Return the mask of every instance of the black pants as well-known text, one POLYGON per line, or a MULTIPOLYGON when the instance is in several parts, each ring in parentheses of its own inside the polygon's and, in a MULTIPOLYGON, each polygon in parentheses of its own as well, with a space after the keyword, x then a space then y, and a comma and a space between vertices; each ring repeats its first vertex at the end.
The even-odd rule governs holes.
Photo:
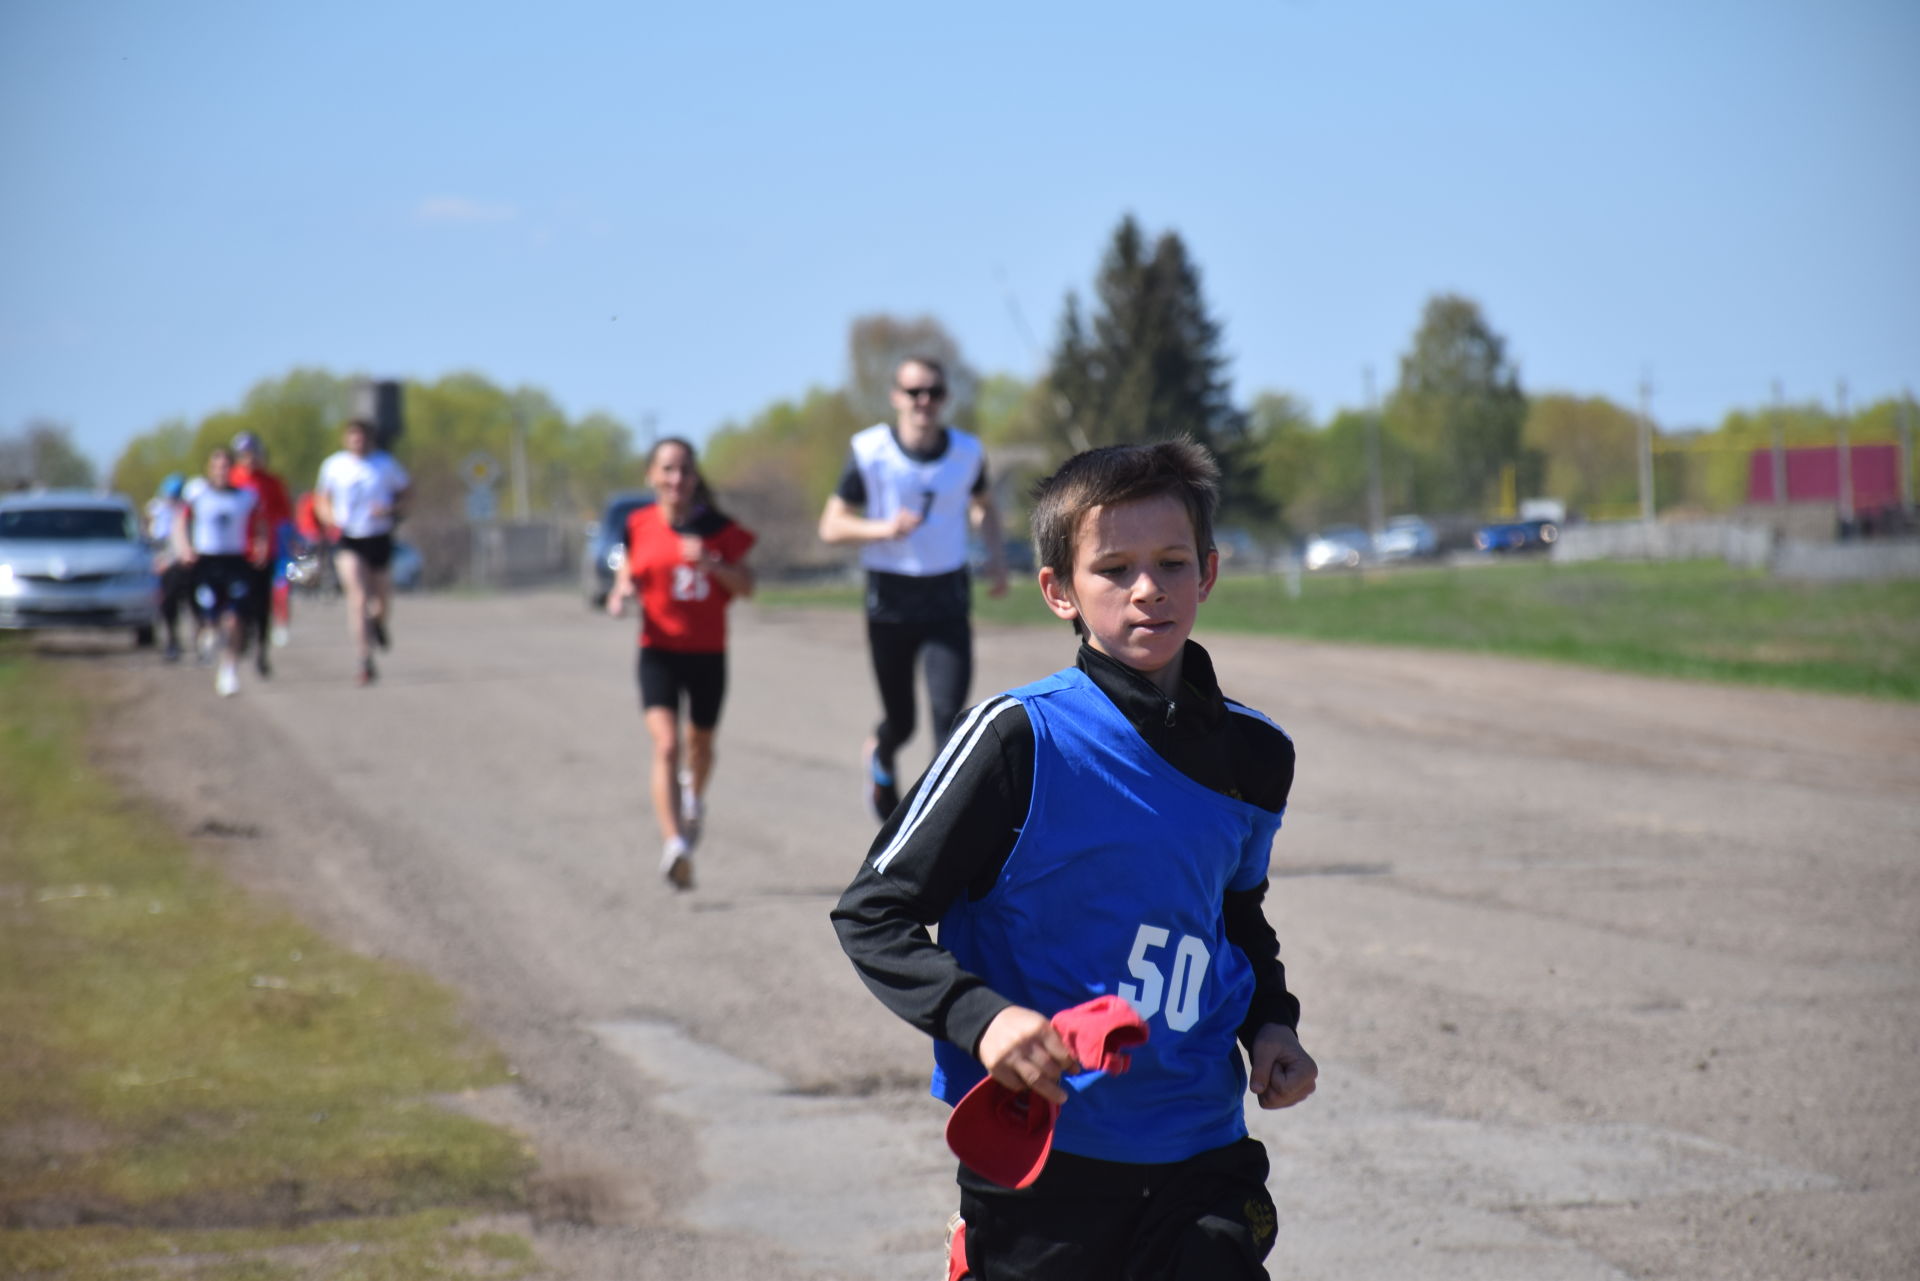
POLYGON ((1265 1185, 1269 1168, 1264 1146, 1248 1138, 1180 1162, 1155 1165, 1126 1165, 1053 1152, 1038 1180, 1024 1191, 999 1187, 960 1168, 961 1212, 966 1222, 966 1249, 971 1281, 1267 1281, 1264 1261, 1275 1239, 1276 1211, 1265 1185))
POLYGON ((185 563, 169 563, 161 573, 160 613, 163 620, 168 646, 178 649, 178 622, 181 605, 186 604, 190 611, 193 607, 193 572, 185 563))
POLYGON ((923 663, 928 692, 930 721, 936 752, 963 709, 972 678, 971 624, 965 614, 924 622, 883 622, 867 620, 871 659, 884 715, 876 729, 876 754, 882 766, 891 772, 898 747, 910 738, 916 726, 914 671, 916 658, 923 663))

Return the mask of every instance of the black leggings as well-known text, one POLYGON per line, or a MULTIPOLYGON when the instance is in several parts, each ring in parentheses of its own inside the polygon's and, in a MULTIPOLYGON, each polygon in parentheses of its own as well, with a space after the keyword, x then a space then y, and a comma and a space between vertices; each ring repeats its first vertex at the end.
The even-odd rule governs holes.
POLYGON ((932 621, 904 623, 868 621, 870 652, 884 716, 876 728, 876 754, 882 767, 892 772, 896 749, 910 738, 916 726, 914 672, 915 658, 922 658, 929 701, 930 720, 936 753, 964 707, 972 676, 971 628, 967 616, 961 615, 932 621))

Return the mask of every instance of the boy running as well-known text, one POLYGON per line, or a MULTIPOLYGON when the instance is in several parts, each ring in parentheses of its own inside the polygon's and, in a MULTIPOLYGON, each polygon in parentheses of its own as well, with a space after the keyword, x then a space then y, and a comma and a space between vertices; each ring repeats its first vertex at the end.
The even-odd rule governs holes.
POLYGON ((963 1165, 959 1172, 966 1276, 1067 1281, 1262 1279, 1276 1224, 1264 1147, 1246 1132, 1242 1096, 1250 1088, 1265 1109, 1291 1106, 1314 1091, 1317 1068, 1294 1033, 1299 1014, 1263 910, 1270 850, 1292 786, 1294 747, 1273 722, 1221 694, 1207 653, 1188 638, 1218 570, 1210 532, 1219 471, 1204 449, 1182 441, 1083 452, 1037 486, 1033 526, 1043 598, 1084 640, 1074 666, 974 707, 886 825, 832 915, 842 944, 870 988, 891 1010, 936 1039, 933 1093, 954 1104, 985 1076, 1059 1106, 1050 1155, 1029 1187, 1005 1187, 963 1165), (1125 998, 1149 1030, 1125 1075, 1062 1081, 1083 1068, 1051 1019, 1107 993, 1125 998))

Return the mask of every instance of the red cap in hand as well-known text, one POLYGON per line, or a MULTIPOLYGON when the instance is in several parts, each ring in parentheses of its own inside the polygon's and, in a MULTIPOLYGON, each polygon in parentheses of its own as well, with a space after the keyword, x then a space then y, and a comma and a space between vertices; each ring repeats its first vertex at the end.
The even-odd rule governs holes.
MULTIPOLYGON (((952 1110, 945 1130, 948 1146, 963 1163, 983 1177, 1004 1187, 1025 1188, 1038 1178, 1050 1153, 1058 1106, 1031 1090, 1014 1091, 989 1076, 974 1086, 952 1110)), ((1084 1070, 1123 1074, 1131 1064, 1127 1050, 1148 1040, 1148 1027, 1124 999, 1109 994, 1056 1014, 1051 1022, 1084 1070)))

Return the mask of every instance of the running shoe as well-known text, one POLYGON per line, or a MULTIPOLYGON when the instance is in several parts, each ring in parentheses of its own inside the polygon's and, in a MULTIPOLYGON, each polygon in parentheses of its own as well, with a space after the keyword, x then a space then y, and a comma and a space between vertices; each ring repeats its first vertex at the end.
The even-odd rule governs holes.
POLYGON ((900 800, 894 777, 878 763, 877 740, 869 738, 863 748, 863 798, 869 813, 878 822, 884 823, 898 805, 900 800))
POLYGON ((217 694, 222 697, 229 697, 237 694, 239 687, 239 679, 236 665, 232 659, 222 661, 217 672, 215 686, 217 694))
POLYGON ((182 658, 182 651, 178 643, 169 643, 162 652, 163 661, 169 663, 177 663, 182 658))
POLYGON ((368 618, 367 624, 370 636, 377 647, 383 651, 390 649, 390 642, 384 619, 379 617, 368 618))
POLYGON ((258 674, 263 678, 270 678, 272 674, 272 667, 269 659, 268 648, 265 644, 261 644, 257 650, 255 663, 258 674))
POLYGON ((356 676, 356 684, 363 686, 371 685, 376 681, 378 675, 373 661, 370 657, 364 660, 356 676))
POLYGON ((690 851, 698 845, 702 832, 704 813, 703 802, 694 789, 694 780, 691 771, 682 771, 679 775, 679 809, 680 831, 690 851))
POLYGON ((272 627, 271 637, 272 645, 277 648, 285 648, 290 642, 290 629, 285 623, 277 623, 272 627))
POLYGON ((675 837, 665 843, 661 865, 661 871, 666 880, 677 890, 683 891, 693 889, 694 882, 691 850, 684 838, 675 837))

